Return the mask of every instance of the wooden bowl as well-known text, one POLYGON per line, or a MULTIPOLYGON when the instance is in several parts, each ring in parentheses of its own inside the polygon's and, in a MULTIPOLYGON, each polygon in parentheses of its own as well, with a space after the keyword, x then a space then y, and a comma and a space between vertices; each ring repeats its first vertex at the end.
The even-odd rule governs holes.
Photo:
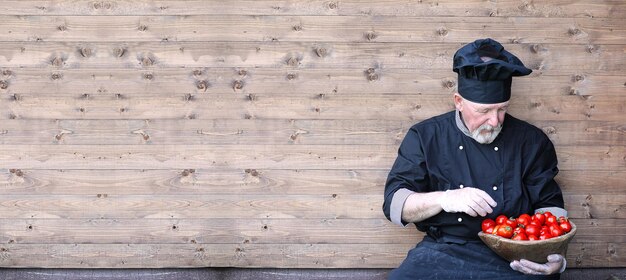
POLYGON ((545 240, 529 241, 520 241, 508 239, 496 235, 479 232, 478 234, 480 239, 493 251, 503 258, 509 261, 524 259, 539 263, 543 263, 547 262, 547 256, 551 254, 560 254, 564 256, 566 255, 568 245, 575 234, 577 229, 574 223, 570 222, 573 230, 561 236, 545 240))

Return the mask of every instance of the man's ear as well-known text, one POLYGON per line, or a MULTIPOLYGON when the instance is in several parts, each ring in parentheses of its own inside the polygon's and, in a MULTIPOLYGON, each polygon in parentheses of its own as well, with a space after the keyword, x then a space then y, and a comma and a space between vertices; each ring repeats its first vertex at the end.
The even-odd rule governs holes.
POLYGON ((463 102, 462 104, 463 98, 459 95, 461 94, 455 93, 454 96, 454 103, 457 110, 461 112, 463 111, 463 102))

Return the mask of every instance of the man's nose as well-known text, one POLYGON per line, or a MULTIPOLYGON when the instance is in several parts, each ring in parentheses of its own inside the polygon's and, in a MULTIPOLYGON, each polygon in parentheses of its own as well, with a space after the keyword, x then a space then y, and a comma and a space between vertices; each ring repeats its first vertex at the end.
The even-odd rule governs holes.
POLYGON ((487 124, 491 125, 493 127, 497 127, 499 125, 499 121, 497 112, 496 112, 489 114, 489 120, 488 118, 487 124))

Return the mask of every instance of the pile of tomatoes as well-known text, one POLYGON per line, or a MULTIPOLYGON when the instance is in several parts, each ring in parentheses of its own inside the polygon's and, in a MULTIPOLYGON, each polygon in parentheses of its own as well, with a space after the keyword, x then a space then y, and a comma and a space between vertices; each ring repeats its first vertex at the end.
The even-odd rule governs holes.
POLYGON ((558 218, 548 211, 541 213, 537 213, 533 215, 523 214, 516 218, 513 217, 509 218, 504 215, 499 215, 495 221, 491 219, 485 219, 482 223, 482 231, 486 233, 495 235, 514 240, 544 240, 563 235, 571 231, 572 227, 568 219, 562 216, 558 218))

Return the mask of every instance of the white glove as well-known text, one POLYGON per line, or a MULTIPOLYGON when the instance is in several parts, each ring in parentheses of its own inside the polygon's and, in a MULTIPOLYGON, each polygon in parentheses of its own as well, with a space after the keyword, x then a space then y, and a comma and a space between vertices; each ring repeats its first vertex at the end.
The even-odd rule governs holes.
POLYGON ((483 217, 492 212, 492 207, 494 207, 498 204, 484 191, 476 188, 466 187, 460 189, 448 190, 440 197, 438 201, 444 211, 452 213, 463 212, 471 216, 475 217, 479 215, 483 217))
POLYGON ((521 272, 525 274, 536 275, 548 275, 557 273, 561 273, 565 270, 566 264, 565 258, 559 254, 552 254, 547 257, 548 262, 544 264, 537 263, 523 259, 518 261, 516 260, 510 263, 510 267, 514 270, 521 272))

